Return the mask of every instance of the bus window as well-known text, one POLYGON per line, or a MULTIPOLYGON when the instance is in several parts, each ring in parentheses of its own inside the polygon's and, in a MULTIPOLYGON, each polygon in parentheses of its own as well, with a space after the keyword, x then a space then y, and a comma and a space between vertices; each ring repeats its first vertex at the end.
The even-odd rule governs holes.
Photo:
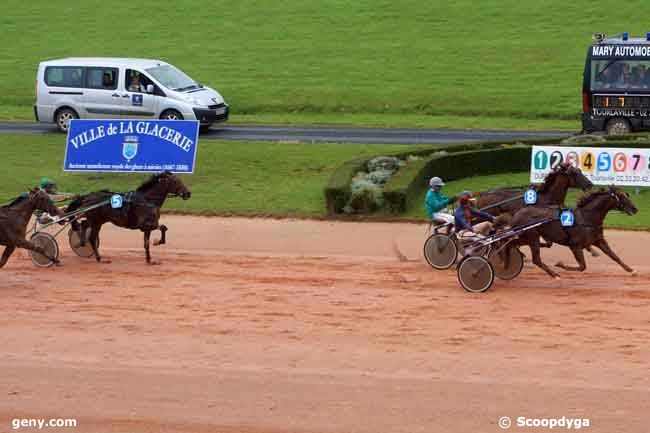
POLYGON ((632 60, 593 60, 591 63, 592 67, 591 72, 591 91, 600 91, 614 89, 618 90, 641 89, 646 89, 650 88, 650 62, 646 61, 632 60))

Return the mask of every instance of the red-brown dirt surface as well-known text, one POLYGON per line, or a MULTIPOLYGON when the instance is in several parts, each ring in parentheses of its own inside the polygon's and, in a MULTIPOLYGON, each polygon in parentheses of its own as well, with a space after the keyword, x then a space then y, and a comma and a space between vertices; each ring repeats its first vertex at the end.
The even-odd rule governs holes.
MULTIPOLYGON (((358 223, 166 216, 162 219, 170 227, 167 246, 153 248, 153 255, 163 262, 159 267, 144 264, 141 233, 107 226, 102 234, 103 252, 113 260, 109 265, 75 257, 61 237, 63 267, 38 270, 20 251, 0 273, 0 432, 40 430, 11 428, 15 418, 76 418, 76 429, 44 428, 48 432, 198 433, 361 432, 499 432, 498 418, 589 418, 589 432, 649 432, 650 415, 650 233, 608 232, 611 245, 640 275, 631 277, 607 258, 589 258, 587 273, 562 272, 563 280, 555 281, 528 264, 519 278, 510 282, 497 281, 487 294, 466 294, 457 283, 455 271, 433 271, 421 260, 421 252, 426 226, 410 224, 358 223), (398 261, 393 242, 409 261, 398 261)), ((572 263, 567 249, 557 246, 542 253, 550 265, 559 258, 572 263)), ((543 428, 512 426, 508 431, 549 431, 543 428)))

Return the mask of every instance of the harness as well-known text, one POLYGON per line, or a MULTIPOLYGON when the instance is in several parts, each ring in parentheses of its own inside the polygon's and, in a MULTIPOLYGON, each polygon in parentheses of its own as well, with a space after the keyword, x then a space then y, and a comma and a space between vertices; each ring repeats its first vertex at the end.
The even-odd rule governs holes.
MULTIPOLYGON (((137 206, 148 208, 152 210, 160 208, 157 204, 146 200, 143 194, 139 193, 136 191, 130 191, 122 195, 123 197, 123 203, 120 211, 130 227, 136 228, 140 226, 137 213, 134 211, 137 206)), ((144 221, 155 226, 155 213, 153 212, 146 212, 143 216, 152 221, 144 221)))

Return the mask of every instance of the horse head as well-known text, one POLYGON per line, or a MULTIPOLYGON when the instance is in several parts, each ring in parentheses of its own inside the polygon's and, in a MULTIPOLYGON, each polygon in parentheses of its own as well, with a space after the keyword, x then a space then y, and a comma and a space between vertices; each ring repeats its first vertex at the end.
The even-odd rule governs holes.
POLYGON ((45 191, 39 188, 36 188, 31 190, 28 194, 28 199, 33 205, 35 209, 40 210, 46 212, 51 215, 55 215, 60 217, 64 215, 63 211, 56 206, 45 191))
POLYGON ((185 185, 180 178, 173 173, 169 171, 165 171, 158 175, 159 182, 163 183, 166 187, 166 190, 168 194, 176 195, 180 196, 183 200, 188 200, 191 196, 191 192, 185 185))
POLYGON ((580 169, 569 163, 564 162, 558 165, 554 170, 558 175, 562 175, 567 177, 569 181, 569 187, 579 188, 584 191, 590 190, 593 186, 592 182, 586 177, 580 169))
POLYGON ((615 208, 629 215, 634 215, 639 211, 631 200, 628 193, 614 187, 610 186, 608 190, 609 195, 615 202, 615 208))

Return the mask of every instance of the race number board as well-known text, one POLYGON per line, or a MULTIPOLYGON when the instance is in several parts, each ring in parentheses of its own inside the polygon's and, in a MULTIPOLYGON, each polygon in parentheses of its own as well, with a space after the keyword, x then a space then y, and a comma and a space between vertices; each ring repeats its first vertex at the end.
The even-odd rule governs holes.
POLYGON ((606 148, 547 146, 532 146, 530 180, 534 183, 541 183, 547 174, 562 163, 568 163, 582 170, 583 174, 595 185, 640 186, 650 186, 650 149, 630 149, 606 148))

